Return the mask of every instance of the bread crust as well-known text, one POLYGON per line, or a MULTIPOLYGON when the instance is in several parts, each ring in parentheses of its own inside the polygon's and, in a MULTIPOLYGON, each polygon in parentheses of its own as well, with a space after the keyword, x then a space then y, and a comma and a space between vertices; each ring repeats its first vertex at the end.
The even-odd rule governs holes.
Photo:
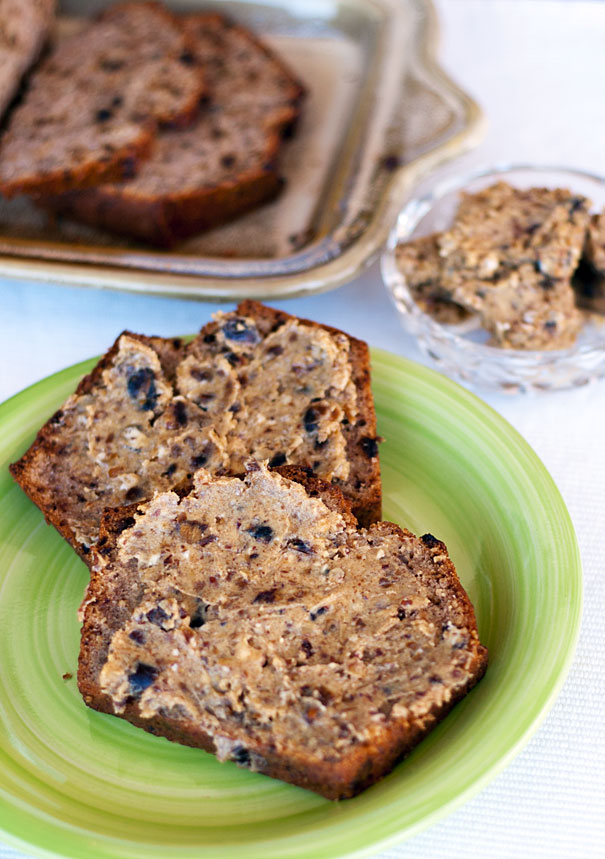
MULTIPOLYGON (((420 742, 426 735, 482 677, 487 667, 488 651, 477 639, 468 668, 468 681, 446 702, 434 707, 419 720, 388 720, 377 728, 367 742, 354 747, 340 760, 311 761, 302 751, 285 757, 276 752, 269 741, 260 740, 254 751, 255 770, 270 776, 316 792, 332 800, 351 798, 382 778, 420 742)), ((111 579, 111 561, 119 535, 133 524, 138 505, 131 505, 127 508, 106 512, 101 525, 101 539, 93 551, 103 558, 103 563, 93 566, 91 580, 83 606, 84 616, 78 674, 78 686, 87 705, 101 712, 115 714, 111 698, 101 691, 98 678, 107 657, 112 637, 136 606, 140 595, 139 591, 117 586, 111 579)), ((217 749, 213 738, 192 719, 184 718, 178 722, 159 715, 148 718, 141 717, 138 702, 133 699, 119 715, 148 732, 178 743, 216 753, 217 749)), ((288 466, 275 469, 284 477, 302 484, 308 493, 321 498, 328 507, 341 513, 348 522, 352 521, 349 504, 338 488, 295 467, 288 466)), ((439 575, 447 580, 466 617, 467 628, 477 631, 473 607, 459 580, 444 544, 430 535, 421 538, 430 548, 431 554, 439 557, 439 575)), ((393 534, 400 537, 411 536, 410 532, 390 522, 381 522, 372 526, 369 533, 393 534)))
POLYGON ((0 185, 0 193, 9 199, 19 194, 44 195, 58 194, 70 188, 83 188, 107 181, 118 181, 135 173, 141 162, 147 158, 152 150, 155 133, 151 124, 140 127, 138 136, 126 146, 108 156, 103 161, 91 160, 75 169, 48 171, 42 176, 35 174, 10 181, 5 179, 0 185))
POLYGON ((118 184, 62 193, 54 197, 40 197, 36 201, 41 207, 61 217, 65 217, 119 234, 143 240, 155 246, 170 249, 179 242, 201 231, 219 226, 275 198, 281 191, 284 182, 274 171, 261 169, 239 176, 236 180, 216 186, 208 186, 196 192, 166 195, 157 197, 137 193, 131 190, 125 193, 118 184))

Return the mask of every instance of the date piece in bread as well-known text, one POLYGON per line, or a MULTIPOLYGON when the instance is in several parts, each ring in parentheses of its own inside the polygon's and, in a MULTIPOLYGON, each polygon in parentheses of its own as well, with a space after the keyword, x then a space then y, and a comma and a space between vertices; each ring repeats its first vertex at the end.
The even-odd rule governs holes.
POLYGON ((211 102, 195 126, 185 131, 163 133, 159 136, 149 159, 141 166, 134 179, 119 184, 72 192, 41 201, 42 206, 56 213, 122 234, 134 236, 160 246, 169 246, 204 229, 216 226, 274 197, 284 184, 278 172, 278 158, 284 137, 293 127, 299 115, 303 89, 279 59, 248 31, 218 14, 208 13, 184 17, 184 26, 195 56, 205 75, 211 102))
POLYGON ((54 19, 56 0, 0 0, 0 119, 18 91, 23 77, 38 58, 50 32, 54 19))
POLYGON ((160 493, 150 502, 106 514, 84 603, 78 683, 85 702, 93 708, 122 717, 155 734, 215 753, 217 757, 338 799, 352 797, 385 775, 477 682, 486 668, 487 652, 479 641, 474 612, 443 543, 427 533, 421 539, 387 521, 358 532, 343 496, 336 488, 289 467, 282 476, 250 461, 245 479, 212 477, 203 469, 195 474, 193 491, 183 499, 174 493, 160 493))
POLYGON ((10 468, 13 476, 44 514, 85 560, 96 539, 103 510, 151 497, 153 493, 187 485, 195 471, 202 466, 213 473, 242 473, 249 454, 274 465, 293 464, 308 466, 324 478, 337 482, 353 503, 354 512, 364 525, 380 518, 381 489, 374 407, 370 384, 368 345, 339 331, 296 318, 253 301, 245 301, 234 312, 217 315, 190 344, 124 333, 56 414, 41 429, 32 447, 10 468))
POLYGON ((475 194, 463 194, 452 227, 437 237, 441 262, 441 284, 454 302, 481 315, 483 325, 492 335, 494 346, 523 349, 542 349, 565 348, 574 342, 581 324, 581 317, 575 306, 571 278, 580 258, 588 225, 590 201, 565 189, 531 188, 522 190, 500 182, 475 194))
POLYGON ((177 18, 157 3, 144 2, 127 2, 110 7, 81 31, 61 40, 32 76, 22 101, 14 111, 0 145, 0 192, 9 197, 21 192, 33 194, 55 193, 134 175, 141 157, 148 154, 158 124, 189 125, 196 116, 204 89, 203 76, 190 51, 187 38, 177 18))

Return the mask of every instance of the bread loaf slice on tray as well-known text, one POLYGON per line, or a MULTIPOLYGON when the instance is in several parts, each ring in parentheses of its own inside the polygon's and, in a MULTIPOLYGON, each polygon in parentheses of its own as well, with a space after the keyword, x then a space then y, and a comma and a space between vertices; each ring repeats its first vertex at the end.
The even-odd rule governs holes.
POLYGON ((177 18, 155 2, 127 2, 110 7, 81 31, 61 40, 32 76, 22 102, 15 110, 0 144, 0 192, 5 195, 54 193, 133 175, 141 158, 148 154, 158 124, 179 126, 191 122, 196 115, 204 89, 202 73, 193 60, 188 40, 177 18))
POLYGON ((85 702, 95 709, 115 714, 152 733, 215 753, 217 757, 315 791, 331 799, 350 798, 382 777, 476 684, 486 668, 487 652, 479 641, 473 608, 459 581, 444 544, 428 533, 421 538, 386 521, 359 532, 342 495, 336 488, 289 467, 282 476, 252 461, 244 478, 213 477, 203 469, 196 473, 191 494, 160 493, 150 502, 106 514, 94 556, 91 581, 82 607, 83 621, 78 680, 85 702))
POLYGON ((55 0, 0 0, 0 119, 18 91, 22 80, 25 74, 38 58, 47 39, 53 23, 56 4, 55 0))
POLYGON ((381 487, 374 407, 370 384, 368 345, 332 328, 296 318, 252 301, 245 301, 234 312, 218 314, 190 344, 124 332, 56 414, 44 425, 30 449, 10 468, 13 476, 48 519, 85 560, 97 538, 103 510, 152 497, 152 493, 189 485, 194 472, 202 466, 212 473, 242 473, 248 455, 275 465, 300 464, 339 484, 352 503, 355 514, 366 525, 380 517, 381 487))
POLYGON ((278 170, 278 158, 284 136, 291 130, 299 115, 303 89, 281 61, 248 31, 218 14, 209 13, 184 17, 185 29, 195 56, 204 72, 211 102, 191 130, 165 133, 159 136, 153 152, 134 178, 122 183, 68 193, 41 203, 56 213, 122 234, 134 236, 160 246, 169 246, 201 230, 218 225, 274 197, 283 185, 278 170))

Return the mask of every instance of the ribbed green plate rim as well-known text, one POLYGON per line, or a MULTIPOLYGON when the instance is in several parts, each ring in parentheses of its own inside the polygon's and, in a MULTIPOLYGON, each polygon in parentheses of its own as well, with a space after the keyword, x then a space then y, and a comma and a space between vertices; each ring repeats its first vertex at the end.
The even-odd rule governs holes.
POLYGON ((88 710, 79 697, 74 679, 78 646, 76 611, 87 580, 86 569, 11 480, 5 466, 21 454, 42 424, 94 362, 84 362, 43 380, 0 406, 0 798, 0 838, 34 855, 109 859, 183 859, 187 857, 304 857, 365 856, 419 831, 464 801, 501 770, 533 733, 553 702, 571 662, 579 627, 582 593, 580 557, 572 525, 559 492, 541 462, 517 432, 479 399, 436 372, 379 350, 373 350, 373 385, 381 434, 387 439, 382 448, 385 516, 420 533, 429 531, 445 541, 477 611, 481 637, 490 649, 490 668, 481 683, 391 775, 355 799, 334 804, 303 790, 216 761, 212 756, 155 738, 118 719, 88 710))

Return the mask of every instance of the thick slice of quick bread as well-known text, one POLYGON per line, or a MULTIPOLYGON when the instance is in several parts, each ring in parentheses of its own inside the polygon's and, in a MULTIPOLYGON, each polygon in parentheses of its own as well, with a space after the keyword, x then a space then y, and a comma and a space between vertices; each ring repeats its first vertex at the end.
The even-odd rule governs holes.
POLYGON ((18 91, 23 77, 38 58, 50 32, 54 19, 56 0, 0 0, 0 119, 18 91))
POLYGON ((190 344, 124 333, 56 414, 44 425, 30 449, 11 468, 11 473, 48 519, 85 559, 96 539, 103 510, 151 497, 154 492, 187 486, 194 472, 202 466, 213 473, 242 473, 248 455, 275 465, 300 464, 339 484, 352 503, 355 514, 366 525, 380 517, 381 489, 374 407, 370 384, 368 345, 332 328, 303 320, 247 300, 235 312, 218 314, 190 344))
POLYGON ((278 172, 278 157, 284 136, 291 130, 299 114, 303 89, 279 59, 246 30, 220 15, 208 13, 184 17, 184 25, 195 57, 204 72, 211 102, 195 126, 187 131, 161 133, 149 159, 141 166, 134 179, 115 185, 106 185, 85 191, 76 191, 42 201, 42 205, 59 214, 119 233, 143 239, 158 245, 168 246, 201 230, 218 225, 274 197, 283 185, 278 172))
POLYGON ((9 196, 22 192, 33 194, 54 193, 133 175, 141 156, 148 154, 158 124, 181 125, 190 123, 196 115, 204 88, 202 74, 189 49, 189 42, 178 20, 158 4, 151 2, 127 2, 110 7, 81 31, 61 40, 32 76, 26 93, 10 119, 7 131, 0 142, 0 193, 9 196))
POLYGON ((336 488, 289 467, 283 476, 251 460, 245 479, 212 476, 203 469, 196 473, 192 493, 180 498, 176 493, 159 493, 152 501, 106 514, 94 556, 91 579, 82 608, 83 622, 78 677, 80 691, 90 707, 122 717, 155 734, 215 753, 217 757, 338 799, 353 796, 385 775, 478 681, 486 668, 487 651, 479 642, 474 612, 443 543, 426 533, 421 539, 387 521, 358 532, 345 500, 336 488))

